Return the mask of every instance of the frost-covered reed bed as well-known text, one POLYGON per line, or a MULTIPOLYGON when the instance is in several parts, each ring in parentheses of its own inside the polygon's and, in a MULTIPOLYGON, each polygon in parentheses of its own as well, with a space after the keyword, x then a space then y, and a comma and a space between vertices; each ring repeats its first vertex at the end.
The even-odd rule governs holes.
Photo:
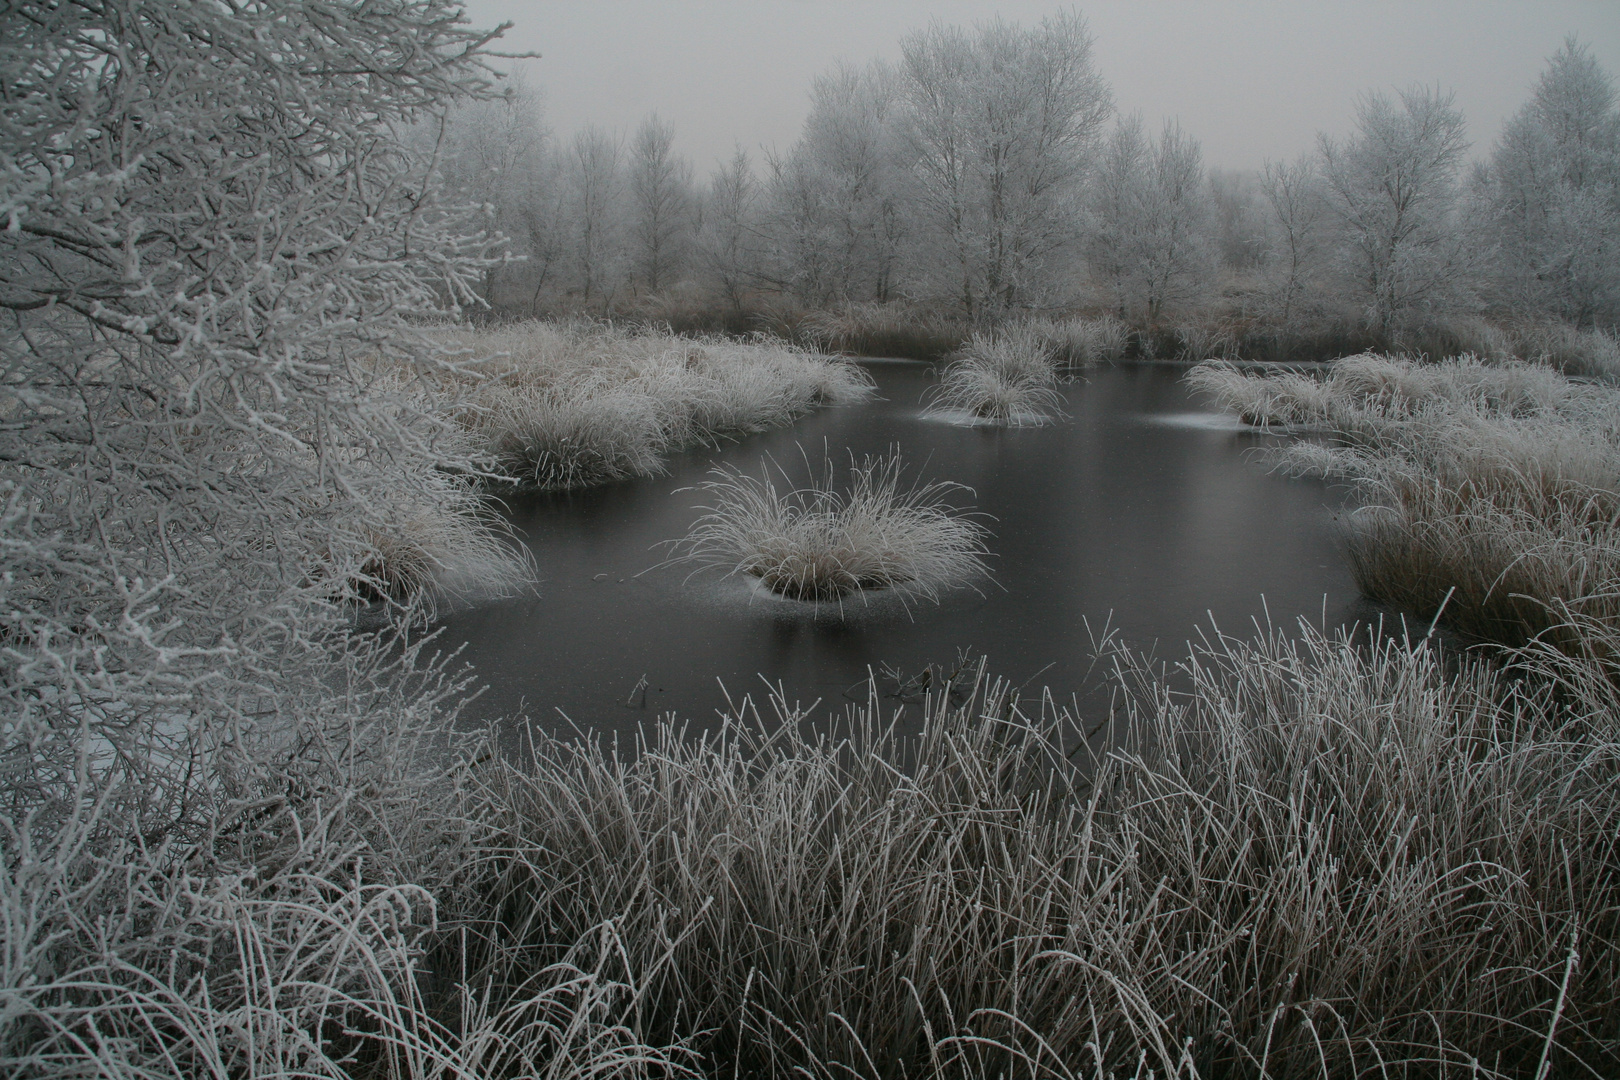
POLYGON ((750 710, 698 742, 663 724, 633 761, 596 742, 537 741, 530 759, 485 772, 469 806, 480 858, 454 911, 484 930, 453 958, 475 986, 520 987, 611 922, 619 965, 640 977, 636 1029, 655 1046, 683 1043, 704 1075, 800 1076, 1281 1077, 1608 1075, 1619 1067, 1620 752, 1611 672, 1553 654, 1524 654, 1521 683, 1478 661, 1450 675, 1426 643, 1306 634, 1301 640, 1219 641, 1187 663, 1180 692, 1132 655, 1115 653, 1118 738, 1093 758, 1076 748, 1073 718, 1044 698, 1030 701, 981 678, 960 706, 939 694, 915 743, 894 738, 877 701, 848 713, 845 739, 800 740, 802 715, 783 707, 762 724, 750 710))
POLYGON ((493 329, 454 332, 453 341, 475 357, 492 357, 481 380, 463 382, 464 422, 502 473, 525 487, 543 490, 578 488, 662 472, 664 454, 681 447, 785 425, 818 405, 854 403, 872 394, 872 380, 855 364, 762 337, 747 342, 716 338, 691 339, 654 331, 631 331, 602 325, 531 322, 493 329))
POLYGON ((1358 485, 1362 506, 1346 522, 1345 538, 1358 584, 1366 595, 1428 618, 1441 615, 1449 625, 1477 639, 1517 644, 1543 633, 1578 649, 1583 639, 1569 635, 1567 625, 1574 616, 1620 627, 1620 393, 1609 387, 1572 382, 1549 368, 1513 363, 1494 365, 1467 358, 1432 365, 1364 355, 1335 362, 1319 378, 1297 373, 1250 375, 1219 365, 1203 365, 1188 376, 1193 385, 1250 422, 1310 428, 1329 435, 1329 443, 1300 442, 1281 451, 1277 461, 1288 470, 1349 478, 1358 485))
POLYGON ((1376 432, 1389 428, 1390 423, 1444 410, 1471 410, 1487 415, 1526 415, 1555 413, 1581 391, 1565 377, 1545 366, 1512 361, 1497 364, 1470 356, 1429 364, 1402 357, 1362 354, 1328 363, 1319 375, 1299 371, 1248 372, 1228 363, 1206 362, 1192 369, 1185 378, 1192 388, 1252 426, 1317 428, 1343 433, 1376 432))
POLYGON ((941 593, 987 576, 984 526, 944 501, 951 493, 969 490, 948 482, 904 482, 904 465, 897 447, 884 455, 849 462, 847 485, 839 485, 830 455, 806 485, 795 485, 779 465, 765 460, 758 477, 726 465, 715 469, 700 489, 713 499, 687 536, 673 543, 674 559, 758 580, 766 591, 788 599, 823 603, 878 590, 896 589, 906 598, 920 596, 937 601, 941 593))
POLYGON ((924 706, 921 736, 900 740, 877 691, 828 738, 800 737, 813 715, 778 703, 763 720, 748 702, 702 739, 668 720, 631 756, 592 740, 541 738, 515 758, 444 740, 448 716, 379 674, 377 708, 347 735, 314 717, 275 753, 259 738, 242 744, 231 792, 193 791, 186 833, 161 831, 167 795, 130 780, 77 803, 33 800, 37 814, 13 815, 0 891, 7 946, 0 974, 0 1049, 13 1076, 490 1077, 778 1076, 1283 1077, 1613 1075, 1620 1066, 1620 704, 1612 627, 1573 625, 1594 644, 1580 656, 1532 646, 1503 668, 1481 658, 1447 665, 1423 639, 1320 636, 1217 641, 1187 661, 1176 682, 1126 651, 1105 649, 1115 684, 1110 742, 1083 750, 1076 719, 1045 696, 1029 700, 979 674, 924 706))
POLYGON ((793 323, 781 326, 784 335, 828 351, 876 357, 896 357, 931 360, 949 353, 960 345, 968 333, 966 322, 957 314, 893 303, 851 303, 835 309, 822 309, 802 314, 793 323))
POLYGON ((1016 328, 989 333, 976 333, 945 367, 926 411, 942 418, 962 417, 970 422, 1002 426, 1024 426, 1044 424, 1061 414, 1062 397, 1055 388, 1054 354, 1046 339, 1031 330, 1016 328))

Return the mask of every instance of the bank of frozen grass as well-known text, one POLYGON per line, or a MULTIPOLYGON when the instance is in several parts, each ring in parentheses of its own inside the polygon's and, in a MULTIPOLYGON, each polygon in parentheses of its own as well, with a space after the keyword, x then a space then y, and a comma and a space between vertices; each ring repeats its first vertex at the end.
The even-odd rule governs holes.
MULTIPOLYGON (((472 476, 429 470, 394 485, 387 482, 392 469, 385 469, 374 500, 378 517, 344 539, 350 555, 345 566, 334 543, 332 559, 316 568, 316 573, 332 578, 337 594, 348 602, 385 605, 396 613, 432 617, 444 610, 471 602, 511 596, 531 587, 535 576, 531 558, 514 536, 491 497, 472 476)), ((350 523, 338 523, 337 530, 346 534, 355 531, 350 523)))
POLYGON ((475 741, 446 756, 445 715, 380 679, 391 699, 345 742, 317 723, 293 733, 288 754, 245 754, 237 798, 221 798, 198 832, 146 846, 126 823, 162 816, 151 789, 132 783, 35 818, 15 818, 0 893, 6 936, 0 1040, 12 1076, 416 1077, 891 1076, 1167 1077, 1606 1076, 1620 1070, 1620 706, 1613 629, 1589 620, 1570 629, 1594 645, 1579 656, 1543 647, 1446 664, 1420 636, 1216 639, 1171 675, 1111 646, 1113 722, 1100 745, 1081 749, 1078 720, 1045 696, 1026 698, 978 673, 924 705, 921 735, 901 740, 876 693, 825 738, 800 737, 811 711, 740 704, 718 729, 698 738, 674 720, 655 726, 636 755, 587 739, 534 738, 526 752, 500 757, 475 741))
POLYGON ((769 339, 682 338, 666 332, 627 330, 604 325, 531 322, 495 328, 449 332, 445 336, 473 357, 491 357, 482 374, 453 388, 464 400, 463 422, 501 474, 524 487, 546 491, 578 488, 661 473, 665 455, 680 448, 786 425, 818 405, 851 403, 871 396, 872 380, 855 364, 769 339))
POLYGON ((1579 650, 1584 640, 1567 629, 1573 618, 1620 627, 1620 393, 1606 386, 1576 383, 1545 367, 1517 363, 1491 364, 1467 357, 1434 365, 1365 355, 1335 362, 1319 377, 1299 373, 1247 374, 1223 365, 1203 365, 1188 376, 1193 386, 1250 423, 1314 431, 1328 441, 1297 443, 1278 452, 1282 468, 1345 478, 1358 485, 1361 506, 1346 521, 1345 535, 1353 571, 1364 594, 1427 618, 1436 617, 1478 640, 1520 644, 1542 635, 1579 650))
POLYGON ((686 537, 674 542, 672 561, 756 580, 765 591, 787 599, 841 604, 847 598, 890 589, 905 598, 939 599, 942 593, 987 577, 985 527, 948 503, 949 496, 969 490, 948 482, 905 481, 903 462, 897 447, 884 455, 849 462, 847 483, 839 485, 833 460, 826 456, 807 484, 795 484, 778 464, 765 460, 757 477, 733 467, 718 467, 699 489, 712 500, 686 537))
POLYGON ((484 772, 467 805, 481 859, 451 908, 475 933, 450 939, 440 963, 468 973, 475 986, 520 987, 610 924, 617 977, 637 981, 636 1028, 651 1045, 683 1045, 703 1075, 808 1076, 1279 1077, 1608 1075, 1620 1066, 1620 953, 1616 952, 1620 886, 1620 752, 1610 671, 1543 652, 1520 655, 1522 682, 1478 661, 1450 675, 1424 641, 1329 638, 1307 631, 1301 639, 1220 640, 1187 663, 1177 692, 1142 661, 1116 651, 1116 739, 1093 757, 1076 750, 1074 719, 1047 699, 1027 700, 980 678, 965 704, 932 703, 916 742, 894 739, 877 700, 846 715, 845 737, 800 740, 801 714, 781 705, 762 723, 750 707, 700 741, 663 724, 633 760, 594 741, 536 740, 529 759, 484 772))

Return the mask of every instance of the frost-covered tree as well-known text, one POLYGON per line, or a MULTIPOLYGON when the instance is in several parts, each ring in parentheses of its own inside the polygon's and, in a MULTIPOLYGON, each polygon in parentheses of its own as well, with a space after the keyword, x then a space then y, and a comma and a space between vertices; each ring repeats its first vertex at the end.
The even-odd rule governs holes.
POLYGON ((1506 124, 1485 176, 1485 195, 1495 247, 1493 263, 1500 300, 1512 311, 1564 319, 1583 325, 1620 322, 1620 114, 1611 80, 1586 47, 1571 39, 1551 58, 1526 105, 1506 124))
POLYGON ((1277 314, 1285 324, 1294 316, 1299 302, 1311 286, 1320 263, 1324 208, 1314 159, 1305 154, 1291 163, 1267 161, 1260 176, 1260 188, 1269 212, 1270 228, 1273 238, 1266 263, 1277 314))
POLYGON ((418 153, 431 154, 441 170, 439 179, 446 197, 483 210, 491 238, 499 240, 508 259, 492 263, 484 272, 480 292, 486 303, 495 304, 497 286, 509 279, 525 277, 541 288, 553 269, 561 248, 557 166, 550 150, 539 93, 519 74, 507 80, 501 97, 468 102, 414 132, 412 142, 418 153))
POLYGON ((565 173, 568 190, 566 210, 570 241, 568 251, 573 267, 573 284, 586 304, 598 299, 606 306, 618 286, 624 263, 622 147, 619 139, 594 125, 587 125, 571 139, 565 161, 565 173))
MULTIPOLYGON (((360 871, 359 817, 382 812, 395 790, 381 780, 446 692, 412 673, 413 650, 354 633, 345 600, 390 591, 389 570, 410 554, 413 523, 466 501, 466 456, 408 391, 409 378, 441 361, 407 324, 472 301, 482 262, 431 198, 432 166, 405 152, 398 134, 451 101, 487 93, 482 34, 467 30, 453 4, 430 0, 16 2, 6 7, 0 53, 0 649, 0 914, 7 929, 0 1053, 19 1075, 320 1074, 324 1029, 304 1031, 282 1011, 310 998, 296 986, 268 1005, 227 962, 278 905, 308 904, 309 927, 344 923, 332 901, 360 871), (355 777, 377 769, 366 810, 348 802, 355 777), (326 895, 302 885, 331 872, 326 895)), ((296 948, 289 932, 263 936, 268 951, 296 948)))
POLYGON ((1260 189, 1259 177, 1253 172, 1212 169, 1207 173, 1214 245, 1219 262, 1223 267, 1237 271, 1255 271, 1266 263, 1270 246, 1264 195, 1260 189))
POLYGON ((672 283, 686 260, 693 200, 690 163, 674 153, 674 129, 653 113, 638 128, 629 152, 629 192, 632 209, 630 232, 631 261, 636 278, 648 290, 656 292, 672 283))
POLYGON ((1322 135, 1319 142, 1324 197, 1338 227, 1337 244, 1347 290, 1365 309, 1369 324, 1388 335, 1411 317, 1446 309, 1460 302, 1467 289, 1467 266, 1452 213, 1457 195, 1457 173, 1467 149, 1464 118, 1454 104, 1454 95, 1418 86, 1399 93, 1394 100, 1381 93, 1367 93, 1356 104, 1356 133, 1343 140, 1322 135))
POLYGON ((908 181, 898 130, 900 107, 896 75, 888 65, 877 62, 863 69, 842 65, 813 82, 811 110, 800 139, 786 156, 770 159, 769 228, 778 261, 775 277, 805 299, 821 303, 851 300, 888 300, 894 293, 905 223, 902 205, 908 181))
POLYGON ((1199 144, 1172 121, 1166 124, 1157 142, 1148 140, 1139 117, 1121 119, 1108 143, 1092 192, 1091 262, 1093 274, 1110 286, 1118 313, 1153 325, 1169 312, 1196 303, 1211 286, 1215 269, 1210 213, 1199 144))
POLYGON ((703 273, 735 310, 741 310, 744 294, 756 278, 759 258, 757 247, 757 187, 748 154, 739 146, 730 161, 719 168, 711 179, 708 192, 701 209, 701 219, 696 245, 703 273))
POLYGON ((1078 197, 1102 127, 1112 108, 1109 91, 1093 67, 1091 38, 1082 16, 1065 12, 1028 30, 996 19, 969 32, 937 23, 903 40, 901 73, 915 186, 912 195, 925 252, 942 292, 954 296, 969 316, 1004 311, 1026 303, 1055 282, 1058 258, 1078 239, 1078 197))

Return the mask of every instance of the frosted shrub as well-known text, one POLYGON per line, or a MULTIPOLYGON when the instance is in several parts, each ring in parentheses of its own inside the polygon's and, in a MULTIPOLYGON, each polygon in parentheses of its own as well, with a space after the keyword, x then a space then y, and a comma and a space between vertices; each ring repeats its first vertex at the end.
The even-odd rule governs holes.
POLYGON ((480 35, 461 26, 450 4, 265 3, 234 5, 130 1, 96 5, 12 4, 0 53, 0 269, 8 318, 0 349, 0 792, 1 1057, 15 1076, 347 1076, 361 1060, 425 1071, 441 1045, 412 1004, 412 952, 434 920, 432 897, 409 882, 446 848, 417 815, 432 809, 434 767, 465 686, 424 657, 413 631, 421 591, 467 587, 465 557, 509 565, 475 492, 458 479, 477 468, 450 416, 430 409, 400 374, 446 369, 450 361, 405 324, 468 299, 486 247, 477 223, 436 204, 426 183, 433 166, 404 155, 393 133, 447 102, 487 93, 480 35), (379 633, 354 634, 352 601, 370 589, 399 603, 379 633))
POLYGON ((822 602, 874 590, 891 589, 936 600, 942 592, 985 576, 985 527, 942 501, 951 492, 965 489, 947 482, 903 484, 903 464, 897 449, 883 456, 850 463, 847 487, 839 488, 830 459, 824 461, 821 475, 805 486, 792 486, 781 469, 765 462, 758 477, 727 467, 717 468, 701 488, 714 499, 686 537, 674 543, 675 559, 758 580, 765 590, 788 599, 822 602))

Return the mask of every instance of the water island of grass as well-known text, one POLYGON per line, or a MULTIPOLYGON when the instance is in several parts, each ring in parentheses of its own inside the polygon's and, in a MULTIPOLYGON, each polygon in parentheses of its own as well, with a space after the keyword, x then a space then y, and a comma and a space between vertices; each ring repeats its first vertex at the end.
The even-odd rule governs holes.
POLYGON ((1062 399, 1056 388, 1055 350, 1041 335, 1028 329, 1010 327, 994 334, 975 334, 945 365, 927 413, 944 418, 962 418, 963 422, 1008 427, 1031 426, 1045 423, 1060 414, 1062 399))
POLYGON ((685 538, 673 542, 674 560, 757 580, 764 590, 781 598, 819 603, 885 590, 937 600, 942 592, 986 577, 985 527, 944 500, 963 487, 947 482, 903 484, 904 465, 897 448, 884 455, 850 462, 847 485, 838 485, 830 456, 806 485, 794 485, 780 465, 764 461, 759 477, 727 466, 716 468, 700 489, 713 500, 685 538))

